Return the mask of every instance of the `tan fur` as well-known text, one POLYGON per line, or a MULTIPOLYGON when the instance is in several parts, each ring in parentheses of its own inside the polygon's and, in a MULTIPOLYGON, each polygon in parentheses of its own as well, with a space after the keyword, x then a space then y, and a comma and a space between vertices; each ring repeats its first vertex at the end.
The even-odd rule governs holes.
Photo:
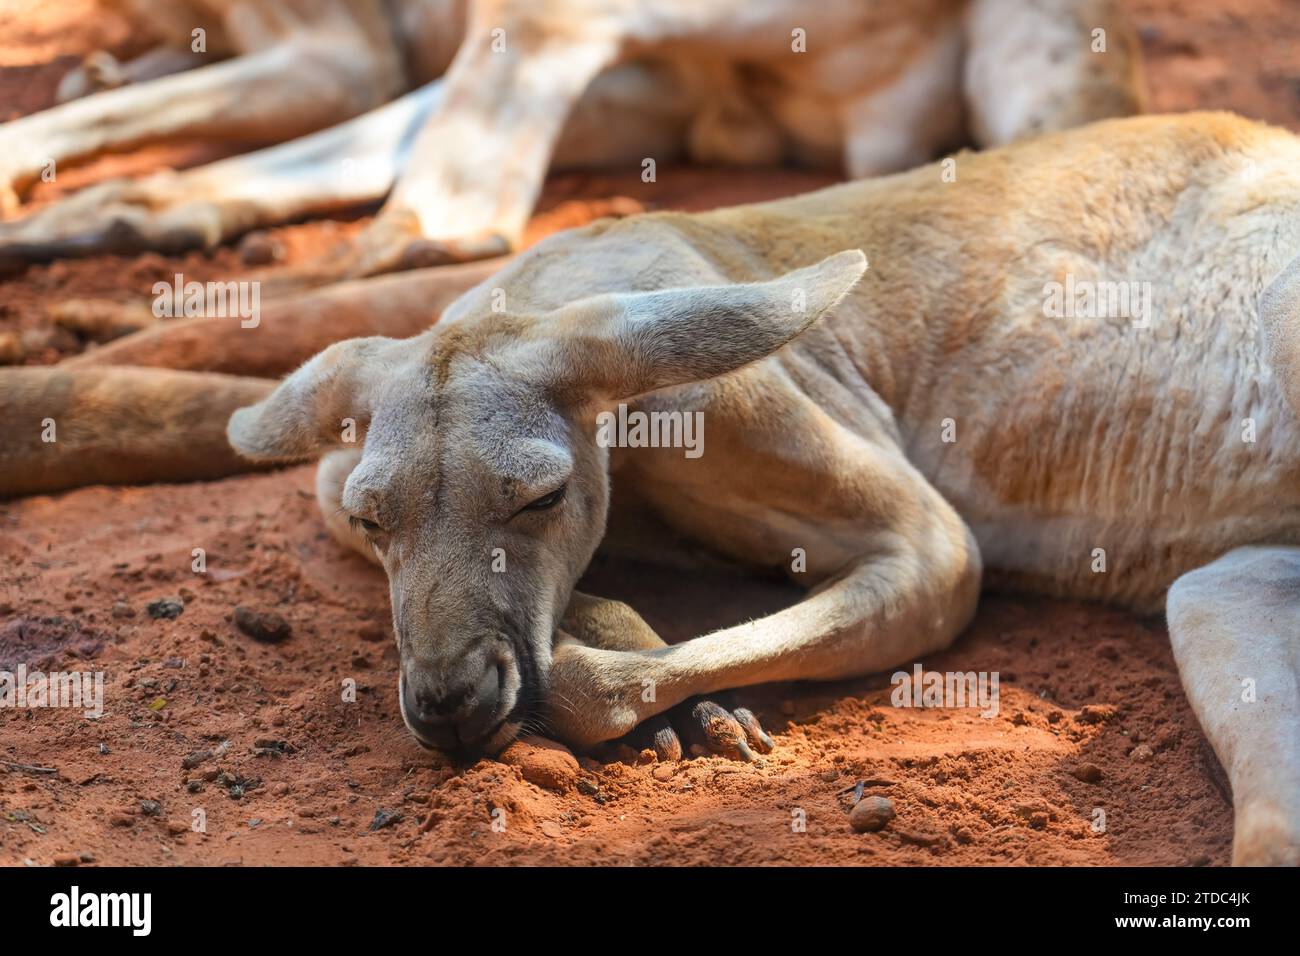
MULTIPOLYGON (((380 216, 347 248, 295 274, 291 289, 391 270, 493 256, 516 248, 548 167, 607 165, 639 167, 643 160, 766 163, 788 160, 863 176, 907 168, 968 141, 984 146, 1142 108, 1133 34, 1116 0, 1048 0, 1008 10, 994 0, 837 0, 810 5, 787 0, 409 0, 392 5, 366 0, 239 2, 233 0, 189 0, 160 24, 177 44, 189 35, 180 24, 214 21, 214 55, 240 54, 225 62, 103 92, 0 126, 0 198, 15 206, 17 193, 53 160, 61 162, 146 142, 191 137, 281 140, 339 123, 299 141, 177 174, 105 183, 18 221, 0 224, 0 267, 91 252, 210 247, 253 228, 390 196, 380 216), (1091 30, 1103 27, 1112 39, 1105 53, 1091 52, 1091 30), (1040 80, 1050 65, 1054 80, 1049 89, 1040 80), (426 85, 375 109, 420 82, 426 85)), ((174 57, 164 65, 142 64, 137 73, 180 68, 174 57)))
POLYGON ((908 663, 950 642, 972 615, 984 567, 991 581, 1155 611, 1177 579, 1169 620, 1186 689, 1231 778, 1239 809, 1237 863, 1300 859, 1300 809, 1294 788, 1266 782, 1300 775, 1295 629, 1277 625, 1275 605, 1295 613, 1294 589, 1239 570, 1257 556, 1289 582, 1300 544, 1300 429, 1290 402, 1298 384, 1291 369, 1268 364, 1300 315, 1291 314, 1300 293, 1300 139, 1220 113, 1111 121, 959 160, 954 183, 936 166, 786 200, 695 215, 667 213, 596 225, 549 239, 452 305, 438 326, 404 348, 371 340, 336 347, 326 379, 310 364, 263 404, 231 420, 236 447, 307 455, 327 434, 283 430, 283 422, 311 421, 318 388, 332 417, 345 407, 371 422, 364 449, 336 501, 395 530, 370 540, 389 571, 398 621, 419 651, 403 646, 404 676, 437 675, 491 641, 445 624, 483 619, 474 609, 486 594, 544 630, 557 626, 603 522, 604 476, 631 485, 676 528, 741 561, 788 569, 811 593, 792 609, 664 649, 628 650, 566 638, 535 651, 545 676, 550 729, 578 746, 614 737, 690 696, 763 681, 842 677, 908 663), (593 449, 596 413, 624 399, 640 410, 703 412, 708 452, 691 460, 678 449, 593 449), (1046 284, 1067 279, 1152 283, 1148 324, 1113 315, 1048 316, 1046 284), (571 458, 566 504, 497 540, 515 541, 508 575, 483 574, 484 554, 518 503, 556 483, 552 443, 571 458), (1251 709, 1239 705, 1234 674, 1268 684, 1251 709), (495 289, 505 290, 508 316, 490 310, 495 289), (371 354, 403 356, 370 373, 371 354), (791 568, 794 549, 807 553, 806 571, 791 568), (808 312, 798 312, 791 290, 805 292, 808 312), (509 477, 537 468, 534 483, 509 477), (435 612, 413 620, 411 603, 435 612))
POLYGON ((268 380, 213 374, 150 369, 114 368, 70 370, 34 368, 5 370, 0 376, 4 412, 0 416, 0 497, 50 492, 92 483, 131 483, 214 478, 249 470, 250 462, 232 453, 220 419, 233 410, 265 396, 274 384, 268 380))

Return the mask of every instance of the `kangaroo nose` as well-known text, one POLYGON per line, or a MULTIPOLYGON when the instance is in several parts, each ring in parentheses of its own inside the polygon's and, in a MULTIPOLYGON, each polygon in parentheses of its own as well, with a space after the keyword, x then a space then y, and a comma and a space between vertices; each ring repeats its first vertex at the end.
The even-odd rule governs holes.
POLYGON ((459 683, 435 685, 417 673, 408 674, 403 670, 401 695, 404 720, 415 736, 427 745, 441 749, 456 749, 475 746, 496 725, 494 720, 500 700, 500 674, 496 662, 489 662, 476 678, 468 678, 459 683))

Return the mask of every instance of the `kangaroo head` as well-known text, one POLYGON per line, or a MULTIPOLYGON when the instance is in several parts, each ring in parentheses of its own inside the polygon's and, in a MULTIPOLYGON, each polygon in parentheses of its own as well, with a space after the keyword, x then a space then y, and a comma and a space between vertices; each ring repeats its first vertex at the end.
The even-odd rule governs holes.
POLYGON ((413 734, 428 747, 497 751, 511 740, 543 697, 558 623, 604 531, 608 500, 607 450, 596 442, 596 414, 615 402, 646 392, 724 374, 776 351, 842 297, 866 268, 861 252, 842 253, 771 282, 591 297, 541 315, 467 314, 412 339, 363 338, 337 343, 310 360, 260 403, 234 412, 227 429, 232 446, 245 456, 263 460, 302 460, 345 442, 352 432, 363 453, 342 488, 341 505, 387 571, 400 658, 399 692, 403 717, 413 734))

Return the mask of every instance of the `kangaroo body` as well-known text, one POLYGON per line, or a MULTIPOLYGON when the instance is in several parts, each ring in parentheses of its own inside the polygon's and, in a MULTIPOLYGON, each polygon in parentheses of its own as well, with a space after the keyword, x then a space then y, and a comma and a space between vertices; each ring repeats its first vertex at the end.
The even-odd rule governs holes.
POLYGON ((816 292, 840 249, 861 249, 870 265, 844 296, 781 349, 717 376, 678 370, 676 387, 646 388, 646 359, 633 353, 622 389, 632 410, 702 414, 705 452, 693 458, 678 448, 615 448, 608 469, 681 531, 743 562, 782 569, 811 589, 806 602, 773 616, 660 650, 603 636, 593 646, 561 646, 550 669, 552 723, 577 742, 608 738, 683 699, 761 680, 841 677, 903 664, 948 643, 970 618, 979 581, 1157 611, 1166 606, 1184 685, 1232 780, 1238 808, 1236 859, 1243 863, 1300 859, 1300 549, 1300 385, 1293 360, 1300 292, 1300 139, 1220 113, 1114 121, 955 161, 902 174, 769 203, 693 215, 670 213, 602 223, 553 237, 453 304, 429 337, 440 367, 493 351, 497 333, 514 342, 578 335, 583 349, 600 354, 602 336, 578 333, 613 299, 628 302, 628 336, 644 335, 638 297, 680 286, 682 301, 665 298, 655 314, 694 310, 689 343, 670 337, 659 347, 704 365, 756 335, 748 306, 729 314, 720 290, 764 290, 768 307, 797 312, 816 292), (490 298, 503 290, 519 325, 503 333, 491 319, 490 298), (629 692, 651 679, 658 701, 647 706, 629 692))
POLYGON ((488 284, 518 290, 528 311, 556 309, 572 294, 574 263, 584 263, 583 291, 650 289, 681 280, 748 282, 772 278, 848 247, 864 250, 871 268, 836 311, 764 362, 728 376, 643 398, 645 408, 704 412, 709 452, 696 462, 671 449, 616 455, 613 470, 644 488, 665 488, 659 507, 686 530, 697 528, 702 507, 736 519, 701 535, 740 559, 788 568, 791 547, 807 547, 814 576, 838 570, 860 542, 840 542, 818 516, 784 523, 817 480, 824 462, 800 457, 819 429, 889 441, 957 510, 973 531, 992 579, 1051 593, 1157 611, 1172 580, 1237 546, 1263 542, 1294 544, 1300 534, 1300 427, 1266 358, 1257 305, 1267 286, 1300 248, 1300 143, 1290 134, 1216 114, 1191 120, 1157 118, 1099 125, 1084 135, 1053 136, 989 155, 961 155, 953 183, 944 182, 941 165, 770 203, 694 215, 665 214, 606 224, 558 238, 488 284), (1146 315, 1104 315, 1086 303, 1083 290, 1116 287, 1149 297, 1146 315), (1075 314, 1064 316, 1053 300, 1056 290, 1075 289, 1075 314), (780 395, 802 412, 798 426, 770 406, 780 395), (771 497, 788 468, 791 501, 771 497), (766 450, 754 446, 775 422, 782 425, 766 450), (737 475, 734 454, 754 459, 737 475), (1119 204, 1122 216, 1097 215, 1119 204))

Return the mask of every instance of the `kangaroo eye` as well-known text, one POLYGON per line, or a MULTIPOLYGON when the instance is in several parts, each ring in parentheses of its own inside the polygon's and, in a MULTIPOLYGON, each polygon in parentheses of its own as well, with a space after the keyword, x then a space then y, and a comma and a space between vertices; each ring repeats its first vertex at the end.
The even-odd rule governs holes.
POLYGON ((526 505, 521 511, 542 511, 550 509, 556 506, 564 499, 567 489, 567 484, 566 484, 526 505))
POLYGON ((350 515, 348 519, 350 525, 354 531, 372 535, 378 533, 382 530, 379 524, 371 520, 354 515, 350 515))

